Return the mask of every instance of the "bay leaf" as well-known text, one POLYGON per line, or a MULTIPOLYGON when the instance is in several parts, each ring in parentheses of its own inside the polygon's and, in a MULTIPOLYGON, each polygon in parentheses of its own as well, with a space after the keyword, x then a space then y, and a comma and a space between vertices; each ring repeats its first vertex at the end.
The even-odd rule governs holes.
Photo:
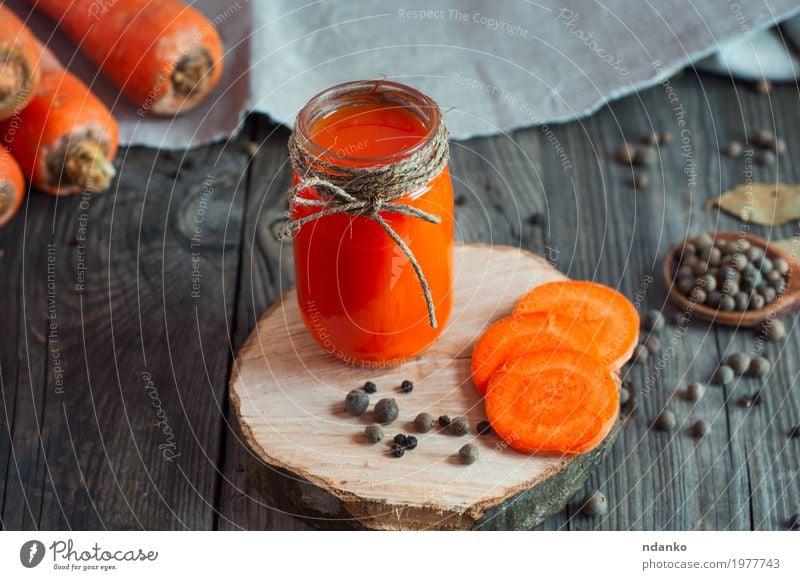
POLYGON ((746 222, 762 225, 773 226, 781 225, 791 221, 800 219, 800 185, 793 184, 771 183, 753 183, 739 185, 724 193, 718 198, 711 201, 712 205, 718 206, 726 212, 746 222))

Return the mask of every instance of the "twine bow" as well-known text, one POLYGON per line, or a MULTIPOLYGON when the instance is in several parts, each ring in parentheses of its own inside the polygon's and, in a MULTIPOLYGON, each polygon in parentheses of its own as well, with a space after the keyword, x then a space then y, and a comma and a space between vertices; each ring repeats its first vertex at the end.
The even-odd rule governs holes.
POLYGON ((339 213, 365 217, 374 220, 401 249, 411 264, 419 280, 427 307, 430 326, 436 329, 438 325, 431 291, 423 270, 408 245, 382 216, 386 213, 396 213, 420 219, 433 224, 442 222, 439 217, 397 200, 427 184, 443 170, 448 160, 447 130, 441 121, 435 135, 415 152, 394 162, 376 167, 352 168, 331 163, 310 154, 295 132, 290 136, 289 143, 290 160, 296 174, 305 177, 288 191, 289 205, 320 207, 319 211, 310 215, 288 221, 279 232, 278 237, 283 240, 291 237, 306 224, 324 217, 339 213), (321 199, 312 199, 302 196, 301 191, 313 187, 321 199))

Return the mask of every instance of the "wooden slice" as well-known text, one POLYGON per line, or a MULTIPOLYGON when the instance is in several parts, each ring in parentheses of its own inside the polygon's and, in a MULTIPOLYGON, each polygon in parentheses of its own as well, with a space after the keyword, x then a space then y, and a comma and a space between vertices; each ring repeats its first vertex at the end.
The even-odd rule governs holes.
POLYGON ((310 520, 321 527, 387 529, 527 529, 560 510, 583 483, 592 467, 604 457, 616 436, 618 425, 595 451, 575 457, 525 455, 509 449, 494 435, 476 436, 475 425, 485 418, 483 402, 469 377, 470 355, 474 341, 494 321, 509 314, 518 297, 535 285, 565 277, 539 256, 508 246, 465 245, 455 248, 456 287, 454 311, 442 337, 421 356, 394 368, 371 369, 348 366, 324 351, 312 338, 301 320, 294 291, 289 291, 264 314, 239 354, 230 387, 230 398, 240 433, 249 451, 247 462, 250 480, 268 504, 310 520), (370 380, 376 383, 379 391, 370 397, 372 405, 383 397, 395 397, 401 411, 398 420, 385 428, 385 441, 375 444, 366 443, 362 429, 371 422, 371 410, 356 419, 342 408, 346 393, 370 380), (435 431, 425 434, 414 433, 413 418, 423 410, 433 415, 468 416, 473 433, 460 437, 435 431), (419 446, 398 459, 389 454, 391 440, 396 433, 416 434, 419 446), (479 447, 480 459, 469 467, 458 461, 458 449, 470 441, 479 447), (416 385, 410 394, 399 393, 398 386, 406 378, 416 385))
POLYGON ((789 265, 789 273, 786 277, 786 287, 783 293, 771 304, 756 310, 726 312, 697 303, 679 291, 675 277, 683 247, 688 238, 671 248, 664 260, 662 273, 665 286, 669 292, 670 299, 682 309, 701 319, 725 325, 737 327, 755 327, 772 318, 782 318, 800 309, 800 282, 792 274, 800 271, 797 262, 788 252, 760 237, 735 231, 721 231, 712 234, 713 238, 729 241, 743 239, 764 250, 768 258, 772 260, 779 257, 785 259, 789 265))

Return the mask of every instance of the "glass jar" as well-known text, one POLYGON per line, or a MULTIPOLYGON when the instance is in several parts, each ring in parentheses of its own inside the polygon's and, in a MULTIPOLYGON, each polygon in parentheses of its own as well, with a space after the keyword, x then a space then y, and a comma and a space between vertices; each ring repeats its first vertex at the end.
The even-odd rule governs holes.
MULTIPOLYGON (((294 261, 299 306, 308 329, 324 350, 348 363, 365 366, 392 366, 420 353, 440 336, 452 309, 453 259, 453 189, 447 165, 425 185, 409 192, 396 201, 439 217, 438 225, 410 215, 382 211, 380 215, 408 246, 425 276, 434 307, 437 326, 431 324, 421 282, 406 254, 374 218, 342 212, 312 220, 297 230, 294 239, 294 261)), ((436 136, 442 122, 440 110, 430 98, 405 85, 387 81, 358 81, 335 86, 313 97, 298 115, 295 131, 302 148, 314 158, 342 167, 356 168, 386 166, 412 155, 436 136)), ((297 220, 322 210, 318 207, 292 203, 292 219, 297 220)), ((307 199, 322 199, 314 188, 305 188, 298 195, 307 199)), ((293 176, 295 186, 307 176, 293 176)))

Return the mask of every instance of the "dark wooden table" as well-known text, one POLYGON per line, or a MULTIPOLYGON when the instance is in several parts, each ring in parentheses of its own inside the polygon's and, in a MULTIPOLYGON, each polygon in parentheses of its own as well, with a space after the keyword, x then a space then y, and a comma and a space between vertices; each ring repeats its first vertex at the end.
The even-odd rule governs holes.
MULTIPOLYGON (((0 524, 7 529, 302 529, 310 526, 263 503, 247 486, 240 443, 233 431, 226 393, 235 354, 263 310, 293 281, 291 250, 273 236, 286 208, 283 196, 290 178, 286 150, 287 131, 257 116, 231 141, 177 154, 136 148, 121 151, 114 192, 104 195, 58 199, 34 192, 18 218, 0 234, 0 375, 0 524)), ((451 164, 457 196, 458 237, 465 240, 518 245, 546 255, 570 276, 618 285, 644 309, 670 309, 659 276, 662 254, 689 231, 739 228, 739 221, 706 208, 707 200, 745 179, 744 162, 719 156, 722 145, 763 128, 773 128, 788 141, 789 151, 776 166, 753 167, 755 181, 800 182, 800 111, 797 86, 781 86, 766 97, 726 79, 688 74, 612 105, 586 120, 453 144, 451 164), (631 169, 613 161, 615 151, 623 140, 638 141, 651 130, 670 130, 674 142, 660 148, 660 162, 645 170, 651 186, 634 192, 631 169)), ((611 454, 587 483, 606 492, 611 506, 607 517, 594 521, 575 514, 574 504, 542 525, 541 529, 784 529, 788 516, 800 511, 800 440, 789 440, 786 432, 800 421, 798 381, 800 337, 791 318, 789 340, 764 347, 776 366, 765 382, 765 403, 746 410, 736 401, 760 386, 752 379, 728 388, 712 387, 694 408, 673 395, 676 388, 709 377, 720 357, 736 350, 753 351, 753 334, 692 322, 686 330, 671 326, 659 332, 663 352, 628 373, 639 389, 637 412, 624 428, 611 454), (653 433, 648 424, 666 404, 678 414, 678 430, 653 433), (713 431, 700 442, 686 433, 694 418, 708 419, 713 431), (655 386, 645 393, 648 376, 655 386)), ((752 227, 754 233, 780 239, 796 234, 796 224, 775 229, 752 227)))

